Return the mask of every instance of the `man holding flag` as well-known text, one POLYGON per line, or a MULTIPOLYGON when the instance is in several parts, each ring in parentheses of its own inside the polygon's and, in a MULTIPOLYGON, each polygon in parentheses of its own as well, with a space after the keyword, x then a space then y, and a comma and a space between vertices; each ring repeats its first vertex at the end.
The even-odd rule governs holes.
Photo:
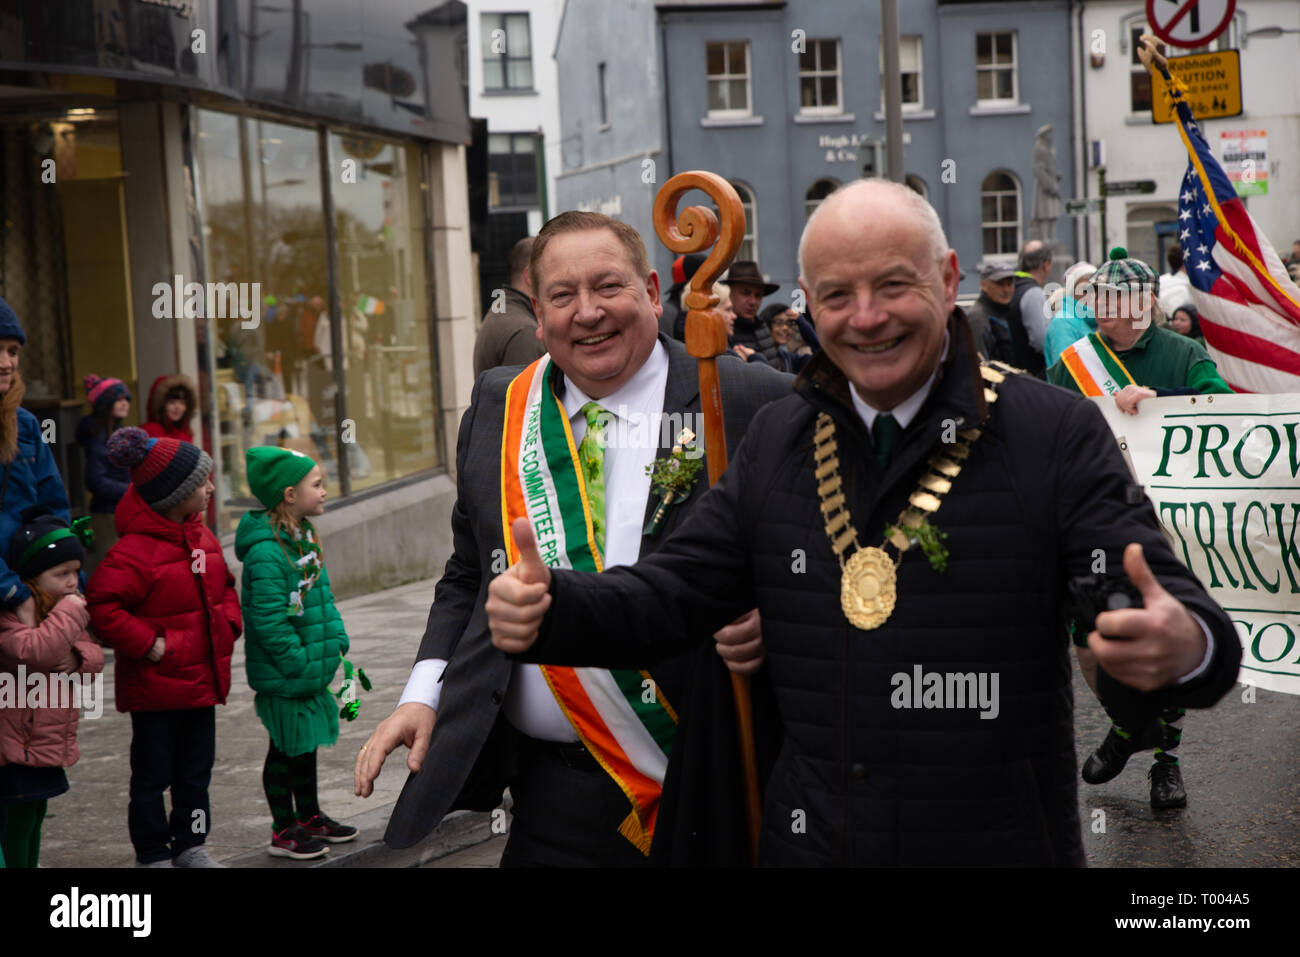
POLYGON ((1300 392, 1300 292, 1270 243, 1250 216, 1191 113, 1184 84, 1170 74, 1164 57, 1157 50, 1153 36, 1143 36, 1139 57, 1152 73, 1160 72, 1176 113, 1178 129, 1190 159, 1179 197, 1179 239, 1208 351, 1235 392, 1272 393, 1300 392))

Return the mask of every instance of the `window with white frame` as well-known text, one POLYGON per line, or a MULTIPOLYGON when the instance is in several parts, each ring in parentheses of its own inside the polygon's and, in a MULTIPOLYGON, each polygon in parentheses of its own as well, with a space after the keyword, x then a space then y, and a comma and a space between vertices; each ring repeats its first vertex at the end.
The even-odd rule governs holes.
POLYGON ((1021 244, 1020 185, 1015 176, 1007 171, 994 171, 984 178, 981 187, 982 250, 984 256, 1014 255, 1018 253, 1021 244))
POLYGON ((749 49, 747 41, 707 43, 707 94, 708 112, 710 116, 729 115, 738 116, 751 114, 749 58, 749 49))
POLYGON ((808 40, 805 49, 799 56, 800 111, 807 114, 830 114, 842 112, 842 86, 839 41, 832 39, 808 40))
MULTIPOLYGON (((900 36, 899 57, 899 65, 901 77, 901 104, 904 112, 915 112, 924 109, 922 81, 922 38, 918 35, 900 36)), ((883 49, 880 53, 881 110, 884 111, 884 93, 885 85, 883 49)))
POLYGON ((1018 105, 1017 40, 1015 31, 976 34, 977 102, 982 105, 1018 105))
POLYGON ((537 206, 539 202, 537 171, 537 135, 530 133, 493 133, 488 135, 489 185, 489 205, 495 207, 537 206))
POLYGON ((805 194, 805 220, 811 217, 815 209, 840 185, 836 180, 829 178, 822 178, 815 181, 808 189, 805 194))
POLYGON ((750 260, 758 262, 758 255, 756 221, 756 206, 754 193, 751 188, 738 181, 730 181, 740 198, 745 217, 745 228, 743 240, 735 257, 736 261, 750 260))
POLYGON ((481 19, 484 90, 530 90, 533 86, 529 16, 525 13, 482 13, 481 19))

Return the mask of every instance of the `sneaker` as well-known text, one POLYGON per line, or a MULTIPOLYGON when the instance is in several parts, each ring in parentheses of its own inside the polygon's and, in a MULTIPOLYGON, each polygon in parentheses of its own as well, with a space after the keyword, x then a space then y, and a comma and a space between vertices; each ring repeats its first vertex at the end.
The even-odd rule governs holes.
POLYGON ((216 861, 209 856, 204 847, 201 845, 185 849, 173 859, 173 866, 180 868, 224 868, 227 866, 216 861))
POLYGON ((1121 736, 1112 726, 1103 742, 1087 760, 1082 769, 1081 776, 1085 782, 1096 785, 1107 782, 1119 775, 1132 755, 1139 749, 1132 740, 1121 736))
POLYGON ((268 850, 269 855, 301 860, 318 858, 328 853, 328 846, 304 830, 300 825, 294 824, 274 834, 268 850))
POLYGON ((354 840, 359 832, 356 827, 340 824, 322 813, 317 813, 307 820, 299 822, 299 826, 307 833, 321 841, 332 843, 344 843, 354 840))
POLYGON ((1180 766, 1176 761, 1156 761, 1150 770, 1148 776, 1150 780, 1150 799, 1153 809, 1168 809, 1185 807, 1187 803, 1187 796, 1182 780, 1180 766))

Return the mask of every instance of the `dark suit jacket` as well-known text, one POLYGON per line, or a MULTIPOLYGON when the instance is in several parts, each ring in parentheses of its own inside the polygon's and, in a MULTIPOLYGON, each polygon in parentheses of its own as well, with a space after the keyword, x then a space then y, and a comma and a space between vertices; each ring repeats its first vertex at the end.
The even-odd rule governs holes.
MULTIPOLYGON (((435 658, 448 660, 430 751, 420 773, 410 776, 395 807, 384 840, 395 848, 409 847, 430 832, 448 811, 460 808, 488 810, 498 806, 513 770, 514 732, 500 712, 514 665, 492 645, 484 606, 495 560, 500 571, 504 547, 500 506, 500 449, 506 389, 521 368, 503 366, 480 375, 459 429, 457 449, 458 499, 452 513, 453 553, 438 584, 417 661, 435 658)), ((735 450, 753 414, 770 401, 791 394, 793 378, 760 365, 725 356, 718 360, 728 449, 735 450)), ((681 344, 660 334, 670 360, 662 412, 700 412, 697 364, 681 344)), ((681 680, 693 669, 685 663, 693 660, 721 668, 720 659, 690 655, 655 672, 656 680, 682 716, 679 739, 691 707, 680 696, 718 685, 715 676, 688 683, 681 680)), ((707 484, 707 468, 695 493, 679 507, 670 509, 661 535, 643 540, 640 555, 651 554, 699 501, 707 484)), ((672 448, 660 446, 658 456, 668 456, 672 448)), ((647 521, 655 499, 646 501, 647 521)))

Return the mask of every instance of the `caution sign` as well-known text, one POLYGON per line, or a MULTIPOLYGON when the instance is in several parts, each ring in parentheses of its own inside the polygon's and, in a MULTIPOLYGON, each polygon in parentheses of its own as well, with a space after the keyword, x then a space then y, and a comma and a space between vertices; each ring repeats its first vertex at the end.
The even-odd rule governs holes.
MULTIPOLYGON (((1168 66, 1171 74, 1181 80, 1188 88, 1187 100, 1195 118, 1202 119, 1237 116, 1243 113, 1239 51, 1234 49, 1215 52, 1168 58, 1168 66)), ((1160 73, 1153 74, 1152 115, 1155 124, 1175 122, 1175 115, 1166 93, 1167 85, 1160 73)))

